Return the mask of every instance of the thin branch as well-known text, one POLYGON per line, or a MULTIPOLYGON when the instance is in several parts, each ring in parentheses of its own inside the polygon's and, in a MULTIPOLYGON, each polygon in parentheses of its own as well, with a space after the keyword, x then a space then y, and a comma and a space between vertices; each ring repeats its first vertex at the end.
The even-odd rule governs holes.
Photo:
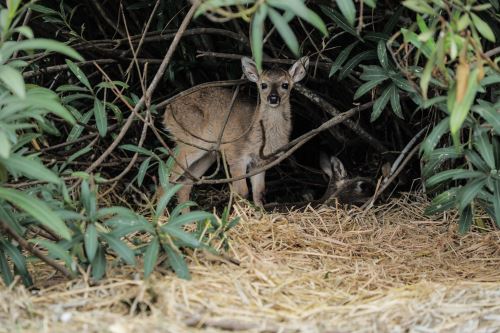
POLYGON ((308 132, 276 150, 275 154, 284 150, 286 150, 286 147, 291 147, 287 151, 271 162, 253 170, 247 174, 236 177, 225 179, 216 180, 202 179, 196 182, 173 182, 175 183, 200 185, 198 184, 221 184, 243 179, 256 175, 273 167, 285 159, 320 132, 343 122, 347 119, 353 116, 360 111, 370 108, 374 102, 370 102, 351 109, 332 118, 315 129, 308 132))
POLYGON ((388 187, 396 178, 402 171, 406 165, 411 159, 418 151, 420 144, 418 144, 411 150, 403 161, 394 173, 388 179, 384 179, 384 181, 380 187, 375 193, 371 199, 364 204, 361 208, 367 210, 373 206, 373 204, 376 200, 388 187))
MULTIPOLYGON (((311 90, 300 84, 296 84, 295 89, 304 96, 320 107, 326 112, 334 116, 340 115, 340 112, 334 107, 320 96, 311 90)), ((346 120, 345 125, 380 153, 388 152, 388 150, 381 142, 370 134, 359 125, 355 122, 351 120, 346 120)))
POLYGON ((0 219, 0 224, 7 234, 9 234, 22 248, 31 253, 46 263, 54 268, 59 271, 69 279, 73 278, 73 274, 65 267, 59 264, 59 263, 48 257, 33 245, 26 241, 23 237, 19 235, 4 221, 0 219))
POLYGON ((132 112, 113 142, 91 166, 84 171, 89 173, 96 169, 111 153, 119 144, 127 132, 135 118, 135 114, 143 107, 146 100, 150 98, 160 81, 179 43, 183 33, 186 29, 193 16, 195 11, 199 5, 200 1, 198 0, 194 2, 189 11, 184 18, 160 66, 157 72, 144 95, 143 95, 134 108, 134 112, 132 112))
MULTIPOLYGON (((53 73, 66 70, 70 67, 66 64, 62 65, 56 65, 25 72, 23 74, 23 78, 30 78, 39 75, 53 73)), ((113 59, 101 59, 97 60, 84 61, 75 63, 75 64, 80 67, 89 65, 93 65, 94 63, 103 64, 110 64, 117 63, 117 60, 113 59)))

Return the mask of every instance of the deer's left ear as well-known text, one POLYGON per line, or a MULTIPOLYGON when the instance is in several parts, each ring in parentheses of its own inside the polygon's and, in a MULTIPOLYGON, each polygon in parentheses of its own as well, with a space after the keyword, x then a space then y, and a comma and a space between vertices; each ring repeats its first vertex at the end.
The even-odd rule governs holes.
POLYGON ((301 81, 305 76, 307 74, 307 70, 309 65, 309 57, 305 56, 296 61, 289 70, 289 73, 294 83, 297 82, 301 81))
POLYGON ((346 179, 347 177, 347 173, 343 164, 337 157, 333 156, 332 156, 330 160, 331 162, 332 168, 334 172, 335 176, 335 178, 337 181, 346 179))

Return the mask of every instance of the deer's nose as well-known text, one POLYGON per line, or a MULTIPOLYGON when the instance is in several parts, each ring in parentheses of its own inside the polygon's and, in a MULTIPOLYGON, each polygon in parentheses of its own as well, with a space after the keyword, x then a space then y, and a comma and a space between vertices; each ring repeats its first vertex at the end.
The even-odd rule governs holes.
POLYGON ((271 93, 268 97, 268 102, 271 104, 278 104, 280 101, 280 99, 279 95, 275 94, 276 93, 271 93))

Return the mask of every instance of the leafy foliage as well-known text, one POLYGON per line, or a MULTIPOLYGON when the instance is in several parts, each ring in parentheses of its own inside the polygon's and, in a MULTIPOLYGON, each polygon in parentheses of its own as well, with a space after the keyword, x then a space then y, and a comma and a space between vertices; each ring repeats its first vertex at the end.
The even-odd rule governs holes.
MULTIPOLYGON (((167 144, 161 144, 166 136, 156 129, 152 119, 161 119, 160 101, 200 82, 239 77, 240 66, 206 59, 208 53, 234 60, 234 54, 252 54, 260 69, 267 58, 285 62, 304 54, 311 56, 314 69, 309 84, 341 110, 351 108, 353 103, 374 103, 369 115, 360 114, 359 123, 368 128, 394 152, 404 149, 394 138, 408 141, 425 126, 429 128, 427 136, 420 144, 423 184, 428 192, 436 194, 426 213, 435 214, 453 209, 460 211, 460 231, 465 232, 475 224, 478 209, 484 210, 500 228, 500 114, 498 38, 500 32, 499 1, 461 1, 409 0, 401 2, 354 1, 308 2, 301 0, 204 0, 196 11, 192 30, 185 34, 161 81, 163 93, 147 97, 146 106, 138 111, 136 119, 107 163, 92 168, 93 162, 119 137, 172 39, 186 10, 185 2, 170 0, 148 1, 108 1, 96 9, 93 4, 73 0, 25 2, 10 0, 0 10, 0 194, 0 272, 5 283, 10 284, 18 274, 26 285, 32 283, 28 264, 29 246, 33 246, 55 261, 63 264, 72 276, 88 270, 97 281, 114 265, 141 265, 147 278, 158 265, 168 265, 180 278, 190 278, 184 250, 188 248, 216 253, 228 247, 227 232, 238 223, 226 208, 219 217, 201 210, 181 215, 182 208, 195 207, 194 201, 175 206, 172 199, 180 186, 168 183, 168 176, 174 162, 167 144), (118 203, 109 203, 102 194, 113 190, 115 186, 128 195, 118 203), (148 187, 160 194, 155 202, 141 192, 148 187), (129 200, 131 191, 141 197, 141 205, 129 200), (16 235, 28 241, 26 245, 15 241, 16 235)), ((323 140, 338 148, 337 137, 325 134, 323 140)), ((318 120, 318 112, 307 111, 304 119, 318 120)))

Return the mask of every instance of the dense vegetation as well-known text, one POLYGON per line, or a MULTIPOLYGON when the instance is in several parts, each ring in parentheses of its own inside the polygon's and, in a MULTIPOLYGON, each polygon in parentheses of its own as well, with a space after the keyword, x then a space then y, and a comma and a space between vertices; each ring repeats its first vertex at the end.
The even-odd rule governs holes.
MULTIPOLYGON (((182 215, 182 207, 196 205, 192 202, 176 206, 169 203, 181 185, 167 183, 172 163, 173 148, 160 122, 168 98, 200 83, 241 78, 240 56, 252 54, 258 65, 291 64, 299 55, 309 55, 312 67, 307 82, 298 86, 294 95, 295 127, 291 149, 300 148, 279 168, 272 169, 268 181, 272 199, 290 199, 304 183, 316 183, 322 179, 309 169, 317 167, 320 150, 342 155, 353 172, 381 178, 377 199, 386 188, 419 186, 434 199, 428 209, 430 215, 457 208, 460 214, 460 231, 465 232, 472 226, 500 225, 500 56, 500 6, 498 1, 448 0, 367 1, 237 0, 176 1, 172 0, 111 1, 2 1, 0 24, 0 272, 7 285, 19 274, 26 285, 32 284, 26 260, 42 259, 68 277, 89 271, 94 279, 103 277, 109 265, 142 263, 146 276, 165 261, 180 277, 190 278, 184 258, 185 249, 193 248, 217 254, 227 246, 226 232, 239 221, 229 219, 229 207, 217 216, 199 209, 182 215), (491 220, 474 218, 483 210, 491 220), (415 185, 410 178, 421 177, 424 181, 415 185), (281 184, 273 194, 273 181, 281 184)), ((252 86, 244 87, 242 92, 256 96, 252 86)), ((202 205, 209 212, 215 204, 202 205)), ((225 183, 215 179, 203 183, 225 183)))

